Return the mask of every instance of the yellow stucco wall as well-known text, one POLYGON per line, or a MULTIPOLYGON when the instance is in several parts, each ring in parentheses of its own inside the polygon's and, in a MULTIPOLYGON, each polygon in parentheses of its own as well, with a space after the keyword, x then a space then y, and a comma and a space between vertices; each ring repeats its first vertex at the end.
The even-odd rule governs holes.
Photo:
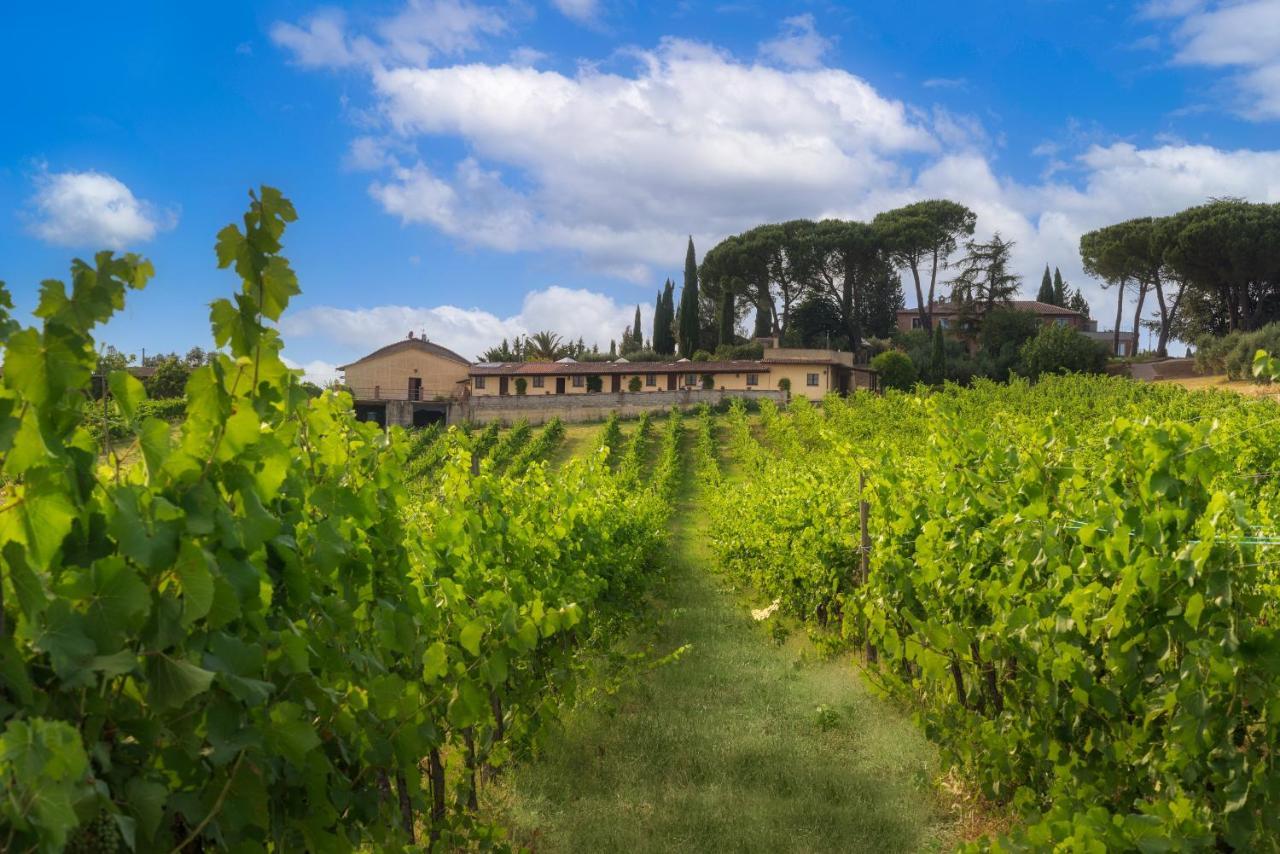
POLYGON ((770 388, 777 389, 782 378, 790 379, 790 391, 793 396, 801 396, 815 401, 820 400, 833 389, 833 367, 825 364, 790 364, 771 363, 769 376, 770 388), (818 386, 808 386, 807 381, 809 374, 818 374, 818 386))
POLYGON ((430 400, 439 397, 447 398, 459 393, 459 381, 468 378, 469 366, 420 350, 403 350, 380 357, 371 358, 349 366, 344 371, 345 381, 357 398, 372 398, 378 396, 389 399, 406 399, 410 377, 420 377, 422 381, 422 400, 430 400))

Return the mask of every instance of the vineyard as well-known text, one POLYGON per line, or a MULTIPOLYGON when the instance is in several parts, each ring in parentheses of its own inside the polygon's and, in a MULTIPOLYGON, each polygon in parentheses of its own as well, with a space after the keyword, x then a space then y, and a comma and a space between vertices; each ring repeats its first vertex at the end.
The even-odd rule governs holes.
POLYGON ((216 259, 240 284, 209 309, 217 356, 191 374, 182 411, 149 401, 132 375, 111 373, 108 399, 94 399, 95 331, 153 276, 146 260, 104 252, 41 286, 36 326, 22 326, 1 298, 0 455, 0 851, 306 851, 506 849, 512 840, 483 797, 495 779, 552 764, 583 725, 566 721, 658 593, 668 606, 666 647, 636 655, 664 674, 597 727, 586 751, 547 786, 564 809, 545 821, 591 823, 561 847, 713 848, 743 827, 731 847, 882 850, 960 844, 976 850, 1274 850, 1280 837, 1280 636, 1279 411, 1273 404, 1112 378, 1071 377, 795 403, 608 421, 568 454, 563 423, 402 431, 356 420, 346 394, 308 395, 284 361, 276 323, 300 289, 281 247, 293 206, 264 186, 241 221, 217 234, 216 259), (1010 832, 991 836, 938 829, 928 778, 937 760, 1009 819, 1010 832), (657 818, 603 791, 600 819, 584 805, 597 776, 622 786, 648 772, 642 807, 679 792, 657 818), (781 620, 801 623, 836 663, 814 664, 785 645, 781 620), (716 790, 745 812, 740 786, 757 784, 783 806, 752 802, 763 831, 713 801, 716 790), (713 576, 768 607, 753 620, 740 599, 708 583, 713 576), (866 729, 890 746, 881 752, 845 739, 866 729), (843 718, 828 696, 848 699, 853 717, 843 718))
MULTIPOLYGON (((1280 571, 1275 516, 1280 447, 1272 439, 1280 411, 1227 394, 1199 394, 1116 379, 1049 378, 1034 386, 985 384, 924 396, 897 394, 828 400, 821 410, 799 401, 784 412, 765 406, 757 429, 739 408, 727 418, 729 456, 748 471, 730 490, 712 490, 707 510, 718 564, 787 611, 861 646, 869 678, 910 708, 944 759, 1020 818, 1019 828, 993 850, 1271 850, 1280 838, 1280 776, 1273 765, 1280 740, 1280 645, 1276 629, 1280 571)), ((699 471, 713 485, 721 472, 703 439, 699 471)))
POLYGON ((71 289, 54 280, 43 284, 35 328, 0 317, 5 356, 0 422, 5 492, 0 518, 3 608, 0 612, 0 850, 349 850, 363 846, 483 844, 495 834, 475 818, 477 780, 528 747, 572 698, 584 650, 609 642, 659 565, 681 421, 673 416, 658 432, 659 474, 640 486, 633 446, 613 470, 605 450, 568 461, 551 478, 542 460, 564 436, 558 421, 540 430, 387 432, 353 418, 349 397, 331 393, 310 400, 281 358, 276 322, 299 287, 279 248, 294 209, 277 192, 263 187, 242 222, 218 234, 217 264, 234 269, 243 285, 211 308, 213 335, 223 353, 191 376, 180 430, 150 411, 138 381, 122 371, 108 377, 114 406, 109 430, 87 393, 96 358, 92 334, 153 272, 143 259, 106 253, 73 267, 71 289))

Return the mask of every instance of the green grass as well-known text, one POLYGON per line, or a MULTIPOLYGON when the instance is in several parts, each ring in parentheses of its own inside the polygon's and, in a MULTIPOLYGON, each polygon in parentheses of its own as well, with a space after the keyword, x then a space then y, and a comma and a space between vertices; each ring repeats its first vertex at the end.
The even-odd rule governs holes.
POLYGON ((489 797, 497 818, 512 827, 515 841, 540 852, 803 851, 917 851, 949 847, 957 841, 931 788, 937 765, 933 749, 900 711, 869 693, 848 661, 819 661, 800 632, 780 646, 751 616, 746 602, 719 587, 696 529, 696 496, 685 494, 675 515, 670 572, 658 593, 661 622, 650 639, 654 656, 691 644, 683 657, 650 673, 608 701, 597 701, 575 711, 537 759, 516 766, 489 797))

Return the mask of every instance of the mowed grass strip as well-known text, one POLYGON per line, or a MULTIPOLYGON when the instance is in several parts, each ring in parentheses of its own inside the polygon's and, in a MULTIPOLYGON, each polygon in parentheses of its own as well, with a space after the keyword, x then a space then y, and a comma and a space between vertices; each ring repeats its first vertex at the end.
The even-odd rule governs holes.
POLYGON ((931 789, 937 766, 934 751, 903 713, 868 692, 847 660, 819 662, 801 635, 777 645, 736 595, 722 591, 702 549, 695 496, 685 494, 674 520, 672 565, 656 606, 664 616, 652 640, 655 657, 690 643, 683 657, 650 673, 612 699, 576 710, 536 760, 513 767, 489 799, 500 820, 513 827, 514 841, 540 852, 670 851, 919 851, 950 847, 957 840, 931 789))

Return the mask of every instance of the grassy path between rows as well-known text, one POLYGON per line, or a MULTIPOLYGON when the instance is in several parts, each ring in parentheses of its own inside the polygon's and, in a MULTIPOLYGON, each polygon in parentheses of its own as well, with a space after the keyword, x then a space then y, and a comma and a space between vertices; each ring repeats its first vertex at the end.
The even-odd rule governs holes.
POLYGON ((542 852, 793 851, 919 851, 950 847, 956 840, 931 788, 937 762, 930 746, 902 713, 869 693, 847 660, 819 662, 800 631, 780 645, 752 618, 746 602, 720 586, 700 534, 696 494, 687 482, 673 518, 671 567, 657 594, 658 627, 644 639, 655 657, 690 644, 682 657, 650 672, 609 700, 589 703, 575 711, 537 759, 512 768, 490 801, 500 821, 512 827, 516 842, 542 852))

